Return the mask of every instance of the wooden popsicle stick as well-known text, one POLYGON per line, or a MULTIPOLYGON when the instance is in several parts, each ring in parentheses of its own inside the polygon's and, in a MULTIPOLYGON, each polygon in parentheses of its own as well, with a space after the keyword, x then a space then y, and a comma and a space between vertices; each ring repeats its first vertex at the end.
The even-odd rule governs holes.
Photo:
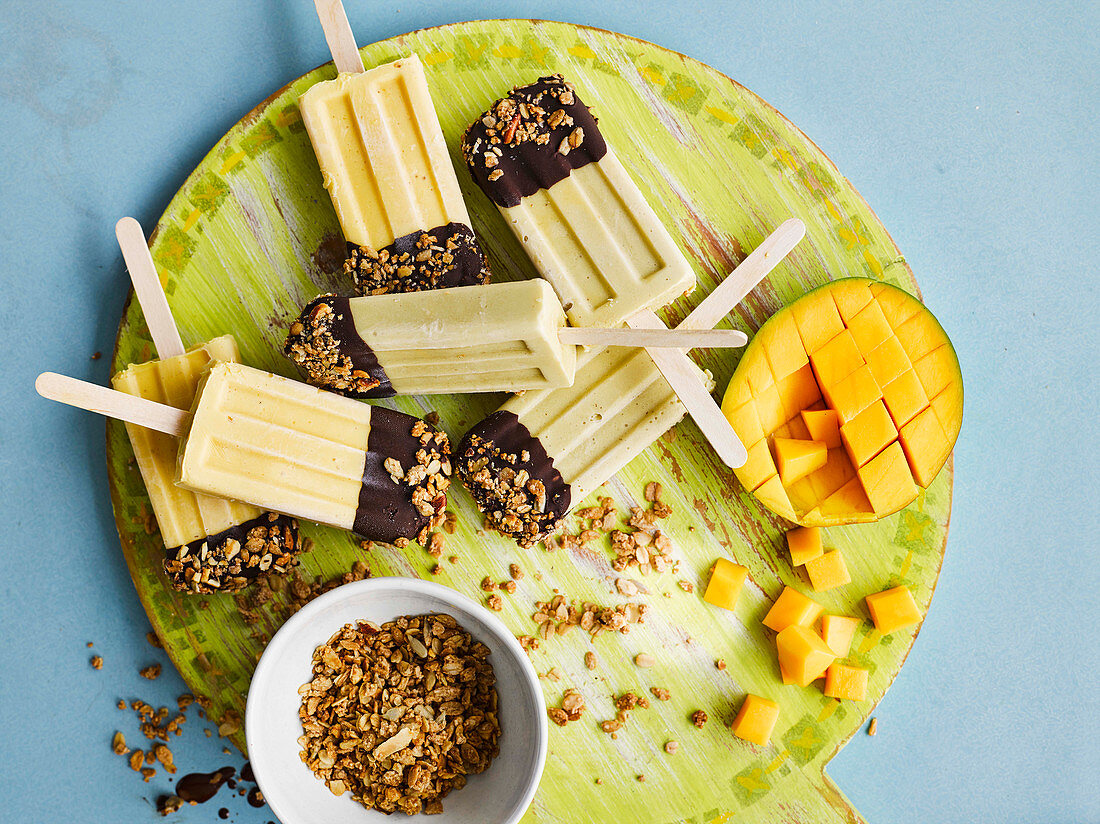
MULTIPOLYGON (((690 359, 681 351, 665 349, 646 349, 649 355, 675 392, 720 458, 733 469, 744 465, 747 459, 747 451, 699 377, 698 369, 690 359)), ((663 323, 652 311, 643 311, 631 317, 627 322, 630 327, 638 329, 666 329, 663 323)))
POLYGON ((795 217, 785 221, 769 235, 677 326, 677 330, 692 329, 711 329, 751 292, 754 287, 768 275, 805 236, 806 228, 804 223, 795 217))
POLYGON ((578 345, 685 349, 698 348, 734 348, 743 346, 749 341, 745 334, 736 330, 715 330, 709 329, 687 330, 613 328, 591 327, 564 327, 558 331, 561 343, 578 345))
POLYGON ((185 350, 158 276, 144 233, 138 221, 131 217, 124 217, 116 223, 115 231, 132 283, 159 357, 165 359, 184 354, 185 350))
POLYGON ((36 390, 42 397, 175 436, 185 433, 190 416, 189 412, 70 377, 50 372, 46 372, 39 375, 35 383, 36 390))
POLYGON ((315 0, 315 5, 333 60, 338 72, 363 72, 365 68, 344 8, 341 0, 315 0))

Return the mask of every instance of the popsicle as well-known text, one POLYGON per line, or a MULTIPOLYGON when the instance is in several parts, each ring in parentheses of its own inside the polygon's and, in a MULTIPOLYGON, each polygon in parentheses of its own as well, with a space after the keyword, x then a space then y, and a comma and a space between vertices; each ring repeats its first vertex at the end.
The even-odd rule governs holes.
MULTIPOLYGON (((589 350, 580 356, 573 387, 529 392, 516 396, 465 433, 456 450, 455 471, 486 517, 487 525, 528 548, 560 527, 566 513, 680 420, 685 414, 684 407, 647 352, 610 348, 589 350)), ((805 235, 803 222, 790 219, 768 237, 684 319, 677 329, 710 328, 723 318, 805 235)), ((705 386, 714 386, 708 375, 705 386)))
POLYGON ((461 143, 464 157, 476 183, 497 207, 539 271, 554 287, 575 326, 618 326, 641 310, 660 307, 695 288, 694 271, 601 134, 595 118, 560 74, 514 89, 469 126, 461 143))
POLYGON ((434 109, 421 62, 415 54, 365 72, 341 3, 330 0, 317 0, 317 10, 340 74, 335 79, 318 83, 303 94, 299 102, 302 118, 346 239, 351 244, 345 271, 352 275, 360 294, 418 290, 488 282, 490 276, 484 255, 470 228, 470 220, 434 109))
POLYGON ((660 346, 664 347, 741 346, 748 341, 742 333, 731 330, 674 331, 567 327, 561 304, 547 281, 538 278, 527 281, 497 283, 433 291, 346 298, 326 294, 312 301, 291 325, 284 352, 307 371, 312 384, 353 397, 385 397, 390 395, 506 391, 564 387, 573 383, 578 345, 660 346))
MULTIPOLYGON (((265 573, 281 573, 294 566, 301 547, 296 520, 238 502, 182 490, 173 483, 179 441, 173 436, 128 423, 127 430, 165 547, 164 571, 174 589, 194 593, 233 592, 265 573)), ((163 293, 140 225, 132 218, 124 218, 116 225, 116 234, 160 359, 130 366, 112 377, 112 385, 121 392, 183 409, 191 408, 201 372, 214 361, 237 361, 240 356, 233 336, 222 336, 185 351, 163 293)))
POLYGON ((443 522, 450 479, 450 450, 447 436, 415 416, 365 404, 234 362, 215 362, 201 375, 193 410, 189 412, 52 373, 42 373, 36 382, 36 390, 45 397, 180 437, 176 483, 191 491, 231 498, 273 511, 353 531, 366 538, 404 546, 412 538, 424 543, 430 530, 443 522))

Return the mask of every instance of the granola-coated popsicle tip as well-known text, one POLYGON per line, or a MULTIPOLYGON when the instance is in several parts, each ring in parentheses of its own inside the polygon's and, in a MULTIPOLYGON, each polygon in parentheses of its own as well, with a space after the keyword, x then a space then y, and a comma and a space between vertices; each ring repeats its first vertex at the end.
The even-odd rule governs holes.
POLYGON ((343 271, 352 278, 358 295, 370 295, 419 291, 484 284, 492 280, 489 265, 479 244, 470 228, 462 223, 450 223, 436 228, 411 232, 378 251, 348 242, 348 256, 343 271))

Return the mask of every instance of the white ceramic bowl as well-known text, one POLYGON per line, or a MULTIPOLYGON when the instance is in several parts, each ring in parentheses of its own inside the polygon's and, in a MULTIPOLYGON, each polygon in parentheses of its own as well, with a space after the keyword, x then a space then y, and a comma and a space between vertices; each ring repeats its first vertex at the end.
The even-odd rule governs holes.
POLYGON ((481 605, 445 586, 413 578, 382 577, 346 584, 310 602, 281 627, 267 647, 254 674, 247 699, 246 730, 248 752, 255 778, 270 808, 284 824, 370 824, 374 822, 430 822, 434 824, 511 824, 518 821, 530 804, 542 774, 547 748, 547 720, 537 675, 516 639, 500 620, 481 605), (365 808, 345 794, 337 798, 300 760, 297 739, 301 734, 298 687, 310 680, 313 651, 346 623, 367 619, 380 624, 400 616, 435 612, 451 614, 472 636, 489 646, 498 692, 501 729, 500 753, 485 772, 470 777, 467 785, 443 798, 443 815, 391 816, 365 808))

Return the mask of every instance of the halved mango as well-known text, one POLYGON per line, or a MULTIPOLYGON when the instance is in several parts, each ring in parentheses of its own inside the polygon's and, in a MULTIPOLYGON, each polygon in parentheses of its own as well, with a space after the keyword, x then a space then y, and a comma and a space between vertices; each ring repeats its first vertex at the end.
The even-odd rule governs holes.
POLYGON ((903 507, 917 495, 914 478, 923 485, 930 483, 949 456, 961 426, 963 391, 958 361, 943 328, 915 297, 893 286, 861 277, 832 281, 804 295, 764 324, 745 352, 723 399, 723 409, 750 448, 750 461, 736 475, 767 507, 805 527, 873 521, 903 507), (799 470, 779 472, 778 465, 759 443, 771 448, 777 439, 824 443, 827 451, 824 463, 807 462, 804 448, 794 449, 799 470), (849 437, 835 444, 839 429, 826 429, 827 417, 802 414, 813 412, 833 412, 839 425, 861 424, 847 427, 849 437), (895 430, 908 429, 903 443, 891 440, 883 408, 895 430), (762 440, 746 409, 754 406, 762 440), (817 467, 803 475, 806 464, 817 467))

